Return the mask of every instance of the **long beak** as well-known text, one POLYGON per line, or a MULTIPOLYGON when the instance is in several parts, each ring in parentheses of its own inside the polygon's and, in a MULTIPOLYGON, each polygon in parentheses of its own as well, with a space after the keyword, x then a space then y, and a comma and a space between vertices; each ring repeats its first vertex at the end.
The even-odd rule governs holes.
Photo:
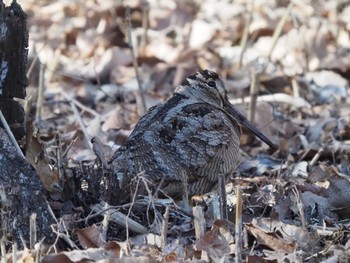
POLYGON ((261 140, 266 143, 269 147, 273 149, 277 149, 278 147, 269 139, 253 125, 250 121, 235 108, 232 104, 228 103, 226 105, 229 112, 234 118, 238 123, 240 125, 246 128, 253 134, 259 138, 261 140))

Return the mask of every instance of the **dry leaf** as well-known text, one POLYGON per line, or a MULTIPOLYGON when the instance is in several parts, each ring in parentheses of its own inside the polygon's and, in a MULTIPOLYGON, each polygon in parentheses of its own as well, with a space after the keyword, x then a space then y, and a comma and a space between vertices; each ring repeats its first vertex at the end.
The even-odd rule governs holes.
POLYGON ((225 225, 217 221, 216 221, 211 230, 205 233, 203 237, 196 242, 196 246, 197 250, 203 250, 207 252, 209 257, 215 261, 223 258, 231 252, 230 245, 233 239, 231 234, 225 225))
POLYGON ((88 248, 90 249, 82 250, 75 250, 58 254, 52 254, 48 255, 43 258, 43 262, 51 263, 52 261, 55 262, 69 263, 76 262, 96 262, 100 260, 107 260, 104 262, 118 262, 120 261, 114 261, 119 259, 115 259, 115 254, 109 251, 105 250, 101 248, 88 248))
POLYGON ((103 246, 104 242, 102 238, 101 229, 102 228, 95 225, 93 225, 93 226, 77 230, 77 235, 81 246, 85 248, 99 248, 103 246))
POLYGON ((26 158, 29 163, 34 167, 38 175, 46 190, 50 192, 60 192, 62 189, 61 182, 58 175, 54 170, 50 169, 49 162, 48 158, 44 150, 43 146, 38 140, 38 139, 33 136, 27 148, 26 154, 26 158))
POLYGON ((121 246, 117 243, 119 242, 113 241, 109 241, 105 244, 104 248, 108 251, 110 251, 114 253, 116 257, 120 257, 121 253, 121 246))
POLYGON ((282 251, 286 253, 292 253, 295 249, 295 243, 293 242, 284 240, 275 233, 273 232, 266 232, 263 230, 252 224, 245 224, 245 228, 256 238, 258 244, 266 246, 276 251, 282 251))

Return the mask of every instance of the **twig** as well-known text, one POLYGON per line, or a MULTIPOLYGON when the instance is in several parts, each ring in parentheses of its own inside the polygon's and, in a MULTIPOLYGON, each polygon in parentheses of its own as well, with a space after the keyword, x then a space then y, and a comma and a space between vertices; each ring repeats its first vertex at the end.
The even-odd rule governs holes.
POLYGON ((24 235, 20 234, 20 239, 22 243, 23 248, 27 249, 27 245, 26 241, 23 236, 24 235))
POLYGON ((17 244, 15 241, 12 246, 12 262, 17 262, 17 244))
POLYGON ((98 211, 94 210, 92 210, 89 214, 89 215, 84 218, 72 221, 76 224, 83 222, 87 225, 89 220, 90 220, 98 216, 101 216, 106 212, 111 209, 120 210, 118 209, 125 208, 124 206, 112 206, 108 205, 107 207, 101 210, 102 209, 98 209, 98 211))
POLYGON ((25 159, 25 157, 18 144, 7 122, 4 116, 3 115, 1 109, 0 112, 0 119, 1 123, 8 135, 10 139, 17 151, 20 156, 24 159, 25 159))
MULTIPOLYGON (((57 253, 56 245, 60 237, 61 236, 57 235, 56 236, 55 242, 51 245, 47 251, 48 254, 51 253, 51 249, 53 249, 55 254, 56 253, 57 253)), ((51 207, 46 200, 47 204, 48 210, 50 214, 55 221, 58 226, 58 221, 51 207)), ((53 229, 53 225, 51 225, 52 230, 53 229)))
POLYGON ((47 41, 40 49, 37 53, 36 51, 36 47, 34 42, 33 44, 34 48, 35 53, 36 52, 33 60, 26 74, 27 78, 29 78, 34 68, 36 61, 37 63, 39 52, 47 45, 47 41))
MULTIPOLYGON (((196 240, 200 240, 204 235, 206 230, 206 222, 204 216, 203 210, 201 206, 197 206, 193 207, 194 224, 195 230, 196 240)), ((202 250, 201 253, 201 260, 208 261, 208 254, 205 252, 207 251, 202 250)))
POLYGON ((57 67, 61 53, 62 52, 60 48, 57 48, 54 53, 53 59, 51 60, 49 65, 47 67, 51 69, 48 71, 47 77, 46 79, 47 83, 50 83, 57 67))
POLYGON ((88 112, 95 117, 99 117, 101 115, 97 113, 97 112, 92 109, 87 107, 75 99, 70 97, 68 94, 63 91, 59 92, 62 94, 69 103, 73 103, 83 111, 86 112, 88 112))
POLYGON ((222 219, 221 214, 220 204, 219 197, 216 195, 215 195, 212 200, 211 205, 212 209, 213 219, 222 219))
MULTIPOLYGON (((106 242, 107 240, 107 232, 110 219, 111 215, 111 210, 109 209, 107 209, 104 216, 102 223, 102 229, 101 233, 103 241, 106 242)), ((108 208, 108 203, 105 203, 105 208, 108 208)))
POLYGON ((238 263, 242 262, 242 250, 241 252, 242 244, 242 203, 243 205, 242 195, 239 184, 236 188, 236 216, 235 235, 236 251, 235 262, 238 263))
MULTIPOLYGON (((112 209, 116 210, 121 209, 125 209, 130 207, 134 205, 143 206, 147 205, 150 202, 146 200, 137 200, 134 204, 130 203, 122 205, 116 206, 109 206, 102 210, 97 211, 99 212, 93 213, 96 211, 91 211, 89 215, 86 217, 82 219, 74 220, 74 223, 78 223, 85 222, 86 225, 88 223, 86 222, 95 217, 103 215, 106 211, 112 209)), ((175 201, 168 199, 157 199, 156 201, 155 199, 155 204, 162 207, 167 206, 173 205, 173 202, 175 201)), ((174 209, 179 210, 181 210, 182 209, 175 204, 174 205, 174 209)), ((184 216, 187 216, 185 213, 184 216)))
POLYGON ((55 233, 58 237, 63 239, 70 247, 75 249, 79 249, 77 245, 72 241, 69 235, 68 230, 67 230, 63 220, 60 221, 57 226, 57 230, 53 229, 55 228, 52 229, 53 233, 55 233), (59 231, 59 226, 61 225, 66 233, 66 234, 59 231))
MULTIPOLYGON (((316 144, 315 142, 311 142, 310 146, 309 144, 308 146, 304 151, 304 152, 301 156, 298 161, 299 161, 299 162, 303 160, 313 148, 316 144)), ((301 139, 303 135, 299 135, 300 137, 301 139)))
POLYGON ((37 225, 36 218, 37 217, 36 213, 32 213, 30 217, 30 249, 33 253, 34 249, 34 247, 37 240, 37 232, 36 223, 37 225))
MULTIPOLYGON (((6 193, 3 185, 1 183, 0 186, 0 198, 2 207, 12 206, 11 205, 9 199, 7 197, 7 193, 6 193)), ((4 241, 1 238, 0 242, 4 241)), ((0 251, 1 253, 1 249, 0 251)))
POLYGON ((299 191, 296 186, 293 186, 292 191, 294 193, 295 197, 295 201, 297 204, 297 208, 299 212, 300 216, 300 217, 302 224, 303 229, 306 229, 308 225, 307 221, 306 221, 304 212, 303 203, 301 199, 299 191))
POLYGON ((36 109, 36 117, 35 121, 38 122, 40 122, 42 117, 43 109, 43 97, 45 81, 45 66, 44 64, 40 64, 40 71, 39 80, 38 95, 36 109))
POLYGON ((81 117, 75 104, 72 100, 70 100, 70 104, 73 111, 74 115, 77 120, 82 131, 84 135, 84 137, 88 144, 91 150, 92 150, 91 136, 89 135, 81 117))
MULTIPOLYGON (((268 53, 268 58, 270 61, 272 53, 277 43, 277 41, 281 34, 284 26, 290 14, 293 7, 293 2, 290 2, 286 10, 286 11, 281 19, 278 24, 272 38, 272 44, 268 53)), ((266 70, 266 65, 265 68, 266 70)))
POLYGON ((40 241, 36 247, 35 245, 35 263, 37 263, 41 262, 41 248, 43 243, 45 239, 45 237, 43 237, 40 241))
POLYGON ((133 64, 135 71, 136 78, 138 85, 140 96, 141 101, 142 113, 139 112, 139 115, 143 115, 146 111, 147 110, 146 105, 144 93, 142 87, 141 81, 139 76, 138 65, 136 56, 135 51, 133 46, 131 28, 131 21, 130 8, 128 7, 127 6, 126 11, 127 29, 128 41, 128 45, 131 51, 133 62, 133 64))
POLYGON ((201 206, 197 205, 198 206, 194 206, 192 210, 193 212, 194 219, 194 223, 196 239, 198 240, 203 237, 204 234, 206 229, 206 222, 204 216, 203 210, 201 206))
MULTIPOLYGON (((114 222, 135 232, 140 234, 144 234, 148 233, 148 232, 147 228, 138 223, 130 218, 129 217, 129 213, 127 216, 120 212, 115 209, 110 209, 110 221, 114 222)), ((98 212, 105 209, 105 205, 102 201, 101 203, 96 204, 92 207, 94 211, 98 212)))
POLYGON ((51 251, 51 248, 55 248, 54 249, 57 254, 57 250, 55 246, 59 239, 62 238, 71 248, 78 249, 78 247, 71 239, 64 223, 63 219, 60 219, 60 221, 58 221, 51 207, 47 201, 47 204, 48 210, 50 214, 55 221, 56 222, 57 230, 55 230, 54 225, 51 225, 52 231, 54 233, 57 235, 55 242, 52 244, 48 250, 49 251, 51 251), (66 233, 67 234, 60 232, 60 226, 61 224, 63 228, 66 233))
MULTIPOLYGON (((157 218, 157 209, 156 209, 154 200, 156 199, 153 197, 157 195, 157 190, 153 195, 151 189, 150 190, 149 185, 153 185, 143 176, 143 172, 140 177, 148 194, 149 199, 150 197, 150 202, 148 202, 147 207, 147 221, 150 223, 149 213, 151 206, 154 212, 154 219, 152 223, 152 225, 157 227, 160 225, 155 223, 157 223, 158 216, 157 218)), ((137 193, 137 190, 134 192, 137 193)), ((159 233, 159 229, 155 229, 158 230, 159 233)))
POLYGON ((316 154, 312 159, 309 164, 311 166, 316 165, 314 164, 318 161, 322 154, 323 151, 324 153, 324 149, 321 147, 316 154))
POLYGON ((166 211, 165 211, 162 224, 161 237, 161 251, 164 251, 165 245, 166 245, 168 229, 169 215, 169 207, 166 207, 166 211))
POLYGON ((141 37, 140 46, 140 51, 143 56, 145 55, 146 47, 146 46, 148 43, 148 33, 149 15, 149 5, 148 1, 144 1, 142 7, 142 23, 143 33, 141 37))
MULTIPOLYGON (((252 14, 251 10, 249 11, 248 11, 246 16, 245 19, 245 25, 243 33, 240 44, 241 50, 239 61, 239 69, 241 69, 243 64, 243 60, 244 54, 247 48, 249 31, 249 27, 251 23, 252 18, 252 14)), ((253 4, 253 0, 251 4, 252 6, 253 4)))
POLYGON ((223 174, 220 174, 218 178, 218 184, 220 200, 220 211, 221 209, 220 215, 220 219, 227 219, 227 200, 225 184, 225 178, 223 174))
POLYGON ((75 136, 70 142, 65 151, 62 155, 62 158, 66 158, 66 156, 71 148, 76 142, 79 137, 76 133, 75 136))
MULTIPOLYGON (((287 94, 281 93, 275 93, 277 94, 267 95, 262 95, 257 97, 257 102, 277 102, 284 103, 288 104, 297 108, 311 108, 311 106, 307 101, 300 97, 296 98, 287 94)), ((233 105, 242 104, 242 99, 232 99, 230 101, 233 105)), ((244 102, 249 103, 251 99, 250 97, 244 97, 243 100, 244 102)))
POLYGON ((248 114, 248 120, 252 122, 254 122, 255 111, 256 107, 257 99, 257 95, 259 88, 260 81, 259 78, 259 74, 257 73, 255 68, 251 70, 251 76, 250 95, 250 100, 248 114))
POLYGON ((57 250, 55 246, 59 239, 62 238, 71 248, 78 249, 77 245, 70 239, 68 232, 64 224, 64 222, 61 218, 59 223, 51 207, 51 206, 47 203, 48 210, 50 214, 55 221, 56 222, 57 230, 55 230, 54 225, 51 225, 52 231, 54 233, 57 235, 55 242, 52 244, 48 250, 48 252, 51 251, 51 248, 55 248, 54 249, 57 254, 57 250), (67 234, 62 234, 64 233, 59 232, 60 228, 60 225, 62 225, 67 234))
MULTIPOLYGON (((300 98, 300 87, 295 77, 292 77, 291 82, 292 89, 293 93, 293 96, 296 98, 300 98)), ((302 115, 300 111, 299 113, 298 111, 297 118, 302 119, 302 115)))
POLYGON ((0 261, 1 263, 5 263, 7 262, 6 259, 6 250, 5 239, 3 235, 0 240, 0 247, 1 261, 0 261))
POLYGON ((188 180, 187 173, 184 173, 186 172, 182 170, 179 174, 180 174, 181 178, 182 185, 183 189, 182 197, 183 201, 184 209, 189 211, 190 209, 189 201, 188 186, 188 180))
POLYGON ((97 63, 96 58, 94 53, 93 59, 94 63, 93 64, 93 69, 96 79, 97 84, 98 86, 98 90, 102 91, 102 92, 108 96, 110 95, 108 94, 106 94, 101 88, 101 82, 100 77, 97 71, 96 67, 97 63))
POLYGON ((301 97, 300 96, 300 88, 294 76, 291 80, 292 88, 293 92, 293 96, 297 98, 301 97))
MULTIPOLYGON (((202 207, 197 205, 198 206, 193 207, 192 211, 193 211, 194 220, 194 224, 195 230, 196 240, 200 240, 204 235, 206 231, 206 223, 202 207)), ((201 260, 208 261, 208 254, 205 252, 207 251, 202 250, 201 253, 201 260)))
POLYGON ((61 180, 63 180, 63 174, 62 167, 63 169, 62 161, 62 157, 61 136, 58 130, 57 132, 56 130, 55 135, 55 141, 56 155, 57 159, 56 166, 58 173, 60 181, 61 180))

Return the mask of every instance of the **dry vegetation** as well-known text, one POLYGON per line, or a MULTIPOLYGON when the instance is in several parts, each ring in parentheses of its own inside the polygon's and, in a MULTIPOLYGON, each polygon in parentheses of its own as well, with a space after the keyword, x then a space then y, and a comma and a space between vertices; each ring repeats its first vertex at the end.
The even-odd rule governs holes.
POLYGON ((125 1, 99 0, 45 1, 18 1, 27 13, 30 44, 28 68, 29 84, 26 103, 30 130, 27 135, 27 159, 35 168, 47 192, 47 199, 58 223, 52 227, 58 240, 51 246, 39 246, 16 253, 10 252, 2 262, 10 262, 13 255, 24 262, 32 262, 41 258, 43 262, 221 262, 232 262, 236 259, 245 262, 347 262, 350 258, 350 183, 349 158, 350 150, 349 99, 348 95, 350 72, 350 1, 293 1, 275 0, 243 1, 213 0, 199 1, 173 0, 125 1), (209 194, 197 201, 204 210, 194 207, 195 220, 172 202, 164 203, 149 196, 137 200, 132 204, 120 204, 113 202, 113 194, 107 190, 113 173, 107 163, 116 148, 121 145, 145 109, 165 100, 184 77, 206 67, 215 70, 224 80, 231 99, 265 134, 279 145, 279 149, 272 153, 266 146, 244 134, 241 141, 243 160, 228 183, 229 221, 213 219, 214 194, 209 194), (99 138, 95 144, 90 143, 93 137, 99 138), (44 150, 44 158, 36 158, 44 150), (103 200, 115 206, 110 207, 103 200), (243 208, 236 213, 236 207, 243 208))

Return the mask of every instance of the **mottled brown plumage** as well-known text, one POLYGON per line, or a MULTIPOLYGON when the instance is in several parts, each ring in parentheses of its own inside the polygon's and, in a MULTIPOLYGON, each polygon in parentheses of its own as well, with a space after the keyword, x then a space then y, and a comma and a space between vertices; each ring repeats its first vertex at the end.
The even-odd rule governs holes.
POLYGON ((218 183, 218 179, 221 175, 224 179, 233 172, 238 162, 240 126, 244 126, 272 147, 274 147, 273 143, 249 123, 246 118, 242 115, 229 103, 223 82, 214 71, 204 70, 185 79, 176 89, 172 97, 165 103, 152 107, 140 120, 124 145, 118 149, 113 158, 113 166, 120 184, 124 190, 130 186, 134 192, 136 183, 131 183, 138 175, 142 175, 150 182, 149 187, 155 189, 160 185, 160 189, 166 194, 174 198, 207 193, 213 189, 218 183))

